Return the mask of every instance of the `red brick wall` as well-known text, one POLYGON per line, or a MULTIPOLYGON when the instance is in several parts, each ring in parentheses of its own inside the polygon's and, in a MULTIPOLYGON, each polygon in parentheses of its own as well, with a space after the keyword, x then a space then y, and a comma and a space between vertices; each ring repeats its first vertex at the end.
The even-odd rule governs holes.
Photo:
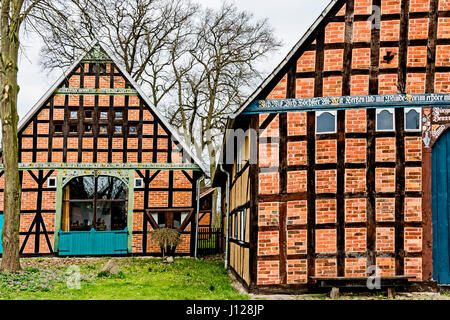
MULTIPOLYGON (((396 197, 396 163, 398 148, 395 136, 374 137, 373 145, 368 147, 368 137, 364 136, 369 126, 367 110, 345 110, 345 166, 345 223, 368 223, 367 200, 364 195, 367 190, 367 148, 374 148, 377 167, 374 171, 376 236, 375 245, 380 256, 376 258, 376 264, 383 275, 395 276, 395 257, 391 256, 395 250, 395 228, 379 226, 395 221, 396 197)), ((272 168, 271 172, 261 171, 259 178, 259 195, 265 199, 279 199, 289 197, 286 203, 286 223, 289 227, 286 237, 286 266, 280 266, 279 261, 258 261, 257 284, 281 284, 283 274, 279 273, 285 270, 288 284, 300 284, 306 281, 307 270, 313 268, 315 276, 336 276, 340 267, 336 258, 316 258, 312 267, 301 255, 305 234, 297 231, 308 229, 307 168, 311 164, 307 148, 306 113, 287 113, 287 153, 286 192, 281 194, 284 173, 272 168), (263 269, 265 277, 259 277, 263 269)), ((355 19, 353 26, 351 65, 354 72, 350 76, 350 83, 346 84, 338 72, 349 57, 343 55, 345 23, 338 19, 325 25, 324 34, 323 70, 317 71, 316 40, 309 46, 297 61, 296 98, 313 97, 315 91, 321 96, 342 96, 344 87, 350 88, 350 95, 369 95, 369 71, 371 64, 371 48, 364 44, 371 45, 371 24, 363 19, 355 19), (317 72, 322 72, 323 78, 321 90, 315 89, 317 72)), ((337 229, 331 226, 335 222, 336 198, 330 197, 337 192, 337 174, 332 165, 337 163, 337 138, 316 136, 314 154, 316 199, 315 204, 315 253, 336 253, 337 229), (327 228, 321 228, 321 224, 328 224, 327 228)), ((381 21, 379 59, 380 72, 377 76, 378 95, 399 93, 398 69, 400 65, 400 47, 388 45, 383 41, 399 41, 401 32, 398 17, 401 9, 401 0, 387 0, 381 2, 381 14, 385 15, 381 21), (393 59, 389 62, 384 60, 389 51, 393 59)), ((406 51, 406 93, 425 93, 427 47, 422 41, 428 39, 429 19, 416 16, 409 19, 407 39, 412 41, 406 51)), ((422 257, 408 255, 422 252, 422 200, 420 196, 404 197, 404 222, 415 222, 418 226, 414 228, 405 227, 403 244, 407 256, 403 261, 405 274, 414 275, 418 280, 422 279, 422 257)), ((422 190, 422 168, 415 165, 422 160, 422 137, 406 136, 403 147, 406 165, 404 172, 404 192, 414 192, 418 195, 422 190)), ((260 145, 260 167, 269 168, 267 161, 279 166, 279 152, 283 149, 277 140, 281 135, 279 116, 277 116, 262 133, 261 137, 273 137, 271 146, 260 145)), ((345 231, 345 252, 367 252, 367 227, 347 227, 345 231)), ((345 257, 344 276, 365 276, 368 267, 366 258, 353 258, 345 257)), ((258 256, 274 255, 280 248, 278 231, 264 231, 264 242, 273 246, 258 246, 258 256)), ((435 73, 434 92, 450 92, 450 73, 445 71, 435 73)), ((450 67, 450 45, 437 45, 436 66, 450 67)), ((288 78, 286 74, 267 99, 287 99, 288 78)), ((372 15, 372 0, 355 0, 354 14, 357 15, 372 15)), ((450 18, 440 17, 438 25, 438 39, 450 39, 450 18)), ((429 13, 429 0, 410 0, 410 12, 429 13)), ((450 10, 450 1, 440 0, 438 10, 450 10)), ((283 221, 277 221, 270 230, 277 230, 283 221)), ((345 5, 337 15, 345 16, 345 5)), ((259 207, 259 213, 267 217, 267 212, 259 207)), ((260 115, 261 125, 268 115, 260 115)), ((277 209, 284 204, 277 201, 277 209)), ((280 214, 278 209, 271 214, 280 214)))

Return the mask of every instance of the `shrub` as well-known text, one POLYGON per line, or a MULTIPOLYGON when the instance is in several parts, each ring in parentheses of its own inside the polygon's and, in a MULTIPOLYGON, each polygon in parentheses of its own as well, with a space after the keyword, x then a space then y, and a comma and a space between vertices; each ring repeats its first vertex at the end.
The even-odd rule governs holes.
POLYGON ((177 246, 181 243, 180 233, 173 229, 166 228, 162 228, 151 232, 150 235, 151 239, 155 242, 160 246, 163 258, 167 255, 173 255, 177 246))

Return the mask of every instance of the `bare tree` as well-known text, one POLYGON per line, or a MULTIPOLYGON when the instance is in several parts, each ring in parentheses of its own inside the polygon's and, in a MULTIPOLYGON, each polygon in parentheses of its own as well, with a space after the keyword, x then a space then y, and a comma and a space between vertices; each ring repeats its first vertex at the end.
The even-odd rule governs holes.
POLYGON ((173 88, 176 81, 172 72, 172 64, 183 58, 182 45, 190 31, 191 22, 197 10, 198 6, 187 0, 108 0, 104 1, 84 0, 54 0, 51 5, 52 10, 44 15, 40 12, 35 12, 35 28, 45 43, 41 53, 41 63, 48 70, 69 66, 83 52, 92 41, 96 39, 107 45, 120 60, 126 70, 138 84, 144 88, 152 99, 154 106, 158 106, 164 98, 173 88))
POLYGON ((1 48, 0 55, 0 87, 1 91, 0 110, 0 115, 2 127, 2 155, 4 167, 5 184, 4 193, 4 221, 2 237, 3 252, 2 257, 1 272, 15 272, 21 269, 19 253, 19 236, 21 193, 21 186, 18 167, 18 138, 17 134, 18 126, 17 98, 20 89, 17 81, 18 67, 18 58, 20 43, 20 30, 23 23, 30 13, 42 0, 29 1, 21 0, 1 0, 0 35, 1 48))
MULTIPOLYGON (((252 14, 238 10, 234 4, 225 1, 219 10, 205 9, 202 14, 195 28, 190 51, 191 67, 182 77, 177 77, 177 100, 173 101, 171 107, 167 109, 170 122, 182 131, 185 137, 194 147, 197 154, 200 158, 207 153, 211 178, 216 167, 216 158, 218 146, 222 141, 222 137, 228 117, 237 110, 253 86, 261 80, 262 73, 257 67, 263 58, 280 47, 280 43, 275 38, 267 20, 254 21, 252 14)), ((177 73, 176 65, 173 72, 177 73)))
POLYGON ((261 80, 261 72, 257 67, 263 58, 280 47, 267 20, 256 21, 250 13, 240 11, 231 2, 224 2, 219 10, 205 9, 187 0, 53 0, 53 14, 36 13, 36 27, 46 44, 42 51, 42 65, 49 69, 69 65, 90 42, 97 37, 110 47, 136 82, 141 85, 152 99, 153 106, 160 109, 191 145, 199 158, 205 159, 212 177, 216 164, 216 152, 229 115, 237 109, 252 86, 261 80))

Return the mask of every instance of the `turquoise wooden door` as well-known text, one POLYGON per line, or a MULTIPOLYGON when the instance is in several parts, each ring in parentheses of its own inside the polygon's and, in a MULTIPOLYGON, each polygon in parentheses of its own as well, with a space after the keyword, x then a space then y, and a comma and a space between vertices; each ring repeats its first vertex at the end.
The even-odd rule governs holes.
POLYGON ((450 257, 449 246, 450 194, 450 130, 444 133, 435 144, 432 151, 432 199, 433 233, 433 278, 440 284, 450 284, 450 257))
POLYGON ((101 231, 97 232, 94 228, 89 231, 80 231, 64 232, 60 231, 59 238, 60 236, 59 253, 60 256, 82 255, 108 255, 127 254, 127 247, 128 227, 124 230, 116 231, 101 231))

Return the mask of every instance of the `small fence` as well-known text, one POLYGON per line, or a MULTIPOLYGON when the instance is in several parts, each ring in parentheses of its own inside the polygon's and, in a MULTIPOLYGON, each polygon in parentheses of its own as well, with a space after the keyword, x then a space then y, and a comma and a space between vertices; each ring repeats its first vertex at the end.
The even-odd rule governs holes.
POLYGON ((218 254, 222 252, 221 247, 221 239, 222 233, 221 229, 217 229, 208 227, 198 227, 198 255, 201 256, 213 255, 218 254))

